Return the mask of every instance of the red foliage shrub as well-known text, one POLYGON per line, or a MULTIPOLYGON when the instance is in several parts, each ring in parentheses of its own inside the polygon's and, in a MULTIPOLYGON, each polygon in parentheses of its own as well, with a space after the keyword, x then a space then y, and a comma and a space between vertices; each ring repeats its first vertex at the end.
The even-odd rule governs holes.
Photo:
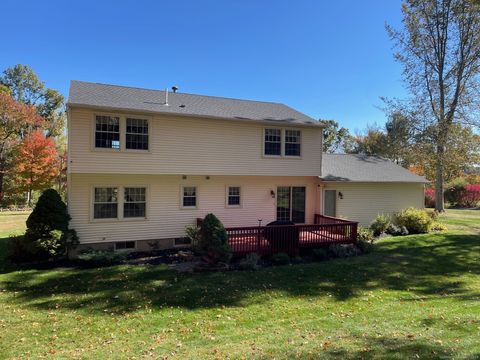
POLYGON ((468 207, 473 207, 477 206, 480 201, 480 184, 472 184, 470 185, 465 185, 465 190, 462 195, 459 205, 461 206, 468 207))
POLYGON ((425 191, 425 206, 428 207, 435 207, 435 189, 431 188, 426 188, 425 191))

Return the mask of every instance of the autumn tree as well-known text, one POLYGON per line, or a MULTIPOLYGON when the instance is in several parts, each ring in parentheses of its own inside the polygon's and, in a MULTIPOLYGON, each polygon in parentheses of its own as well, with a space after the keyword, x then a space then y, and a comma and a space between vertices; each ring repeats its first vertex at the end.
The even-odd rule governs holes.
POLYGON ((11 157, 13 150, 18 143, 20 138, 25 134, 25 129, 43 125, 43 120, 38 114, 35 107, 23 104, 16 101, 6 92, 0 92, 0 203, 2 203, 4 196, 4 180, 12 164, 11 157))
MULTIPOLYGON (((480 135, 474 133, 470 127, 463 126, 460 124, 452 124, 449 136, 446 142, 445 147, 446 155, 444 159, 444 181, 448 182, 465 174, 480 163, 480 135)), ((436 130, 428 128, 422 138, 423 141, 415 144, 413 150, 417 157, 414 170, 421 175, 425 175, 428 180, 435 180, 436 158, 435 144, 434 141, 429 141, 429 136, 436 137, 436 130)))
POLYGON ((50 88, 46 88, 44 82, 42 82, 31 68, 25 65, 18 64, 10 68, 7 68, 0 77, 0 84, 6 87, 10 90, 12 97, 17 101, 24 104, 35 106, 39 115, 46 119, 45 127, 48 136, 56 136, 60 135, 64 132, 65 122, 64 97, 57 91, 50 88))
POLYGON ((28 203, 31 207, 32 197, 33 190, 43 190, 50 187, 57 177, 59 171, 57 162, 58 156, 54 140, 51 137, 47 138, 44 134, 42 130, 36 130, 25 137, 17 146, 14 152, 13 161, 13 170, 16 179, 18 191, 22 191, 28 194, 28 203))
POLYGON ((376 126, 368 126, 364 134, 356 135, 355 138, 355 147, 353 152, 367 155, 371 155, 385 157, 387 156, 387 136, 383 130, 376 126))
POLYGON ((350 134, 348 129, 343 127, 339 127, 338 121, 330 120, 320 120, 320 123, 324 125, 323 134, 323 152, 328 153, 346 152, 345 153, 351 152, 354 146, 354 142, 353 138, 350 134))
POLYGON ((406 103, 410 113, 414 114, 415 126, 422 132, 434 124, 432 138, 434 144, 436 203, 436 210, 444 211, 445 156, 447 145, 455 123, 471 124, 479 121, 473 117, 478 116, 480 57, 480 5, 478 1, 470 0, 405 0, 402 5, 403 29, 397 30, 387 25, 387 31, 397 47, 396 58, 403 66, 404 79, 411 98, 406 103))

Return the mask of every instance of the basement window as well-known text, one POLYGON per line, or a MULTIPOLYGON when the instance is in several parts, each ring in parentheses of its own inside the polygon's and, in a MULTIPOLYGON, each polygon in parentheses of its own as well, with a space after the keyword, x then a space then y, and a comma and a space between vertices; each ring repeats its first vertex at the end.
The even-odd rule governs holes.
POLYGON ((123 251, 134 250, 136 247, 136 242, 134 241, 123 241, 119 242, 115 242, 115 251, 123 251))

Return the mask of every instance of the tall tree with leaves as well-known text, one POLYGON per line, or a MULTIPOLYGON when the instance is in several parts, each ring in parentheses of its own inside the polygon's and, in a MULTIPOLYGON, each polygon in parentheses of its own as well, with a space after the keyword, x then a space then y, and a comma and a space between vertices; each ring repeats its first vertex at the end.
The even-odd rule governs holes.
POLYGON ((25 137, 21 143, 17 145, 13 158, 13 169, 16 179, 18 185, 17 189, 28 194, 28 203, 30 207, 32 203, 32 192, 35 190, 43 190, 50 187, 57 178, 59 170, 58 165, 58 156, 54 140, 51 137, 47 138, 41 130, 36 130, 25 137))
POLYGON ((31 68, 25 65, 18 64, 10 68, 7 68, 0 77, 0 84, 6 87, 10 90, 12 97, 17 101, 24 104, 35 106, 38 112, 46 121, 45 126, 48 136, 59 136, 64 130, 65 121, 64 98, 58 91, 50 88, 46 88, 44 82, 42 82, 31 68))
POLYGON ((352 152, 354 146, 354 142, 353 138, 350 134, 348 129, 343 127, 340 128, 338 122, 331 120, 319 120, 325 126, 323 130, 323 152, 328 153, 346 152, 347 153, 352 152))
MULTIPOLYGON (((454 123, 451 128, 445 147, 446 155, 444 161, 444 181, 448 182, 456 178, 461 176, 480 163, 480 135, 474 133, 470 127, 464 126, 454 123)), ((434 142, 429 140, 429 136, 436 136, 436 132, 433 127, 426 130, 422 138, 422 142, 415 143, 413 147, 413 153, 416 154, 416 160, 413 169, 421 175, 425 175, 428 180, 435 180, 436 158, 436 154, 434 142)))
POLYGON ((474 0, 405 0, 402 5, 403 29, 396 30, 387 25, 387 31, 399 50, 394 56, 403 66, 405 80, 411 96, 410 106, 417 122, 417 128, 424 128, 434 125, 435 161, 436 210, 444 212, 444 200, 445 154, 447 142, 454 123, 475 121, 470 114, 478 115, 479 85, 480 59, 480 4, 474 0))
POLYGON ((12 152, 21 137, 25 135, 25 129, 33 127, 37 127, 43 125, 43 120, 38 114, 35 107, 23 104, 16 101, 6 92, 0 92, 0 203, 2 203, 4 196, 4 180, 12 164, 11 157, 12 152))

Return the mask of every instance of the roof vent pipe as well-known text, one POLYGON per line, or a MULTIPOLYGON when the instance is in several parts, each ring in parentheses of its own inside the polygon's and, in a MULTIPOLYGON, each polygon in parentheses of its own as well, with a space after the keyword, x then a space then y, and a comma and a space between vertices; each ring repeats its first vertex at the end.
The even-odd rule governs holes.
POLYGON ((165 88, 165 100, 164 105, 168 106, 168 88, 165 88))

